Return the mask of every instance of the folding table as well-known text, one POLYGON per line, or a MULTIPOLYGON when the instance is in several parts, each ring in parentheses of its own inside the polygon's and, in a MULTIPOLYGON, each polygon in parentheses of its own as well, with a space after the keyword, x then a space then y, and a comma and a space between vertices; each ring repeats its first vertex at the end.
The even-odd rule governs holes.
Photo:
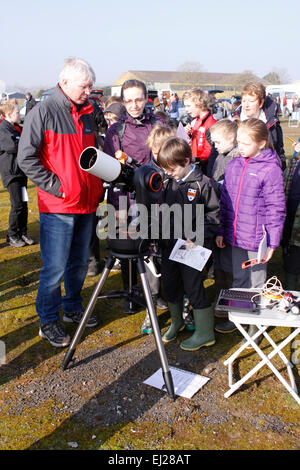
MULTIPOLYGON (((269 367, 300 406, 300 400, 292 369, 293 365, 286 357, 281 350, 294 339, 300 332, 300 315, 295 315, 281 311, 275 306, 270 309, 259 307, 258 313, 254 313, 243 311, 238 311, 228 310, 229 318, 236 326, 246 340, 224 363, 228 368, 228 372, 229 390, 223 395, 227 398, 238 389, 252 376, 265 365, 269 367), (233 362, 250 344, 261 358, 261 361, 239 380, 233 383, 233 362), (272 339, 267 332, 268 327, 277 327, 277 326, 294 329, 278 346, 272 339), (288 373, 290 385, 272 363, 271 360, 275 355, 279 356, 285 365, 288 373), (262 335, 265 337, 273 349, 267 356, 253 340, 262 335), (255 325, 259 330, 251 337, 248 335, 247 330, 248 325, 255 325)), ((300 292, 293 292, 295 295, 300 296, 300 292)), ((249 291, 251 289, 242 289, 249 291)))

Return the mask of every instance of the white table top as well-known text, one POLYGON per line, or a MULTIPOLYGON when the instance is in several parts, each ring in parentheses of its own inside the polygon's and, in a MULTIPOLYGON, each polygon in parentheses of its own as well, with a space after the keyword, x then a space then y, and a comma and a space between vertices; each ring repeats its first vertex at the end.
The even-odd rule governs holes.
MULTIPOLYGON (((296 315, 278 310, 277 305, 270 309, 259 307, 256 312, 234 311, 228 311, 230 321, 236 322, 240 324, 247 324, 275 326, 290 327, 300 327, 300 314, 296 315)), ((293 295, 300 297, 300 292, 292 291, 293 295)), ((238 289, 241 290, 251 291, 255 290, 257 291, 260 289, 238 289)))

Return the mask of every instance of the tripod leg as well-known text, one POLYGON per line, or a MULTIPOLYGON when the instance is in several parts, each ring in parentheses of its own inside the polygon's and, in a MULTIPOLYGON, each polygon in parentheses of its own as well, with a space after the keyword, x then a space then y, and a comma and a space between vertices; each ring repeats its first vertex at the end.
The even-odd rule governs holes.
MULTIPOLYGON (((133 293, 132 292, 132 259, 130 259, 128 260, 129 268, 129 294, 133 293)), ((133 305, 131 297, 129 295, 129 308, 132 309, 133 309, 133 305)))
POLYGON ((169 369, 168 363, 164 347, 161 337, 160 331, 156 314, 146 273, 144 262, 142 258, 138 258, 137 262, 138 264, 138 268, 142 283, 143 288, 148 310, 152 325, 154 335, 162 367, 164 381, 169 395, 174 401, 175 399, 174 387, 171 373, 169 369))
POLYGON ((76 347, 80 340, 86 324, 88 321, 94 309, 98 296, 102 289, 114 264, 115 258, 111 255, 109 255, 105 265, 105 267, 95 288, 85 311, 77 329, 67 352, 64 358, 62 365, 63 370, 66 369, 73 356, 75 352, 76 347))

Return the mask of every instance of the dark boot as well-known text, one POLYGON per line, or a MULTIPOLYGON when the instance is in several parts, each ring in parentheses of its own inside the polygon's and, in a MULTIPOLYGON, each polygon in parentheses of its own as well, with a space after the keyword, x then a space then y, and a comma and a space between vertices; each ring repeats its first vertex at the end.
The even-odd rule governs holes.
POLYGON ((237 329, 236 325, 228 319, 225 319, 218 322, 215 327, 215 330, 220 333, 231 333, 237 329))

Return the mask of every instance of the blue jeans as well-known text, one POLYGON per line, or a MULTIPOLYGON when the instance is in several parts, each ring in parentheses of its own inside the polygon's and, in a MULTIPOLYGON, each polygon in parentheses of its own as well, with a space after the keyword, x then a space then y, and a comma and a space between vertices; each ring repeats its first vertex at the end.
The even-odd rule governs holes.
POLYGON ((59 312, 62 305, 64 313, 70 313, 77 312, 82 310, 82 304, 81 291, 86 275, 88 267, 89 246, 92 234, 93 226, 94 214, 62 214, 40 213, 40 242, 41 254, 43 265, 40 274, 40 279, 36 303, 36 309, 42 324, 55 321, 59 319, 59 312), (61 296, 61 280, 64 275, 65 297, 61 296))

